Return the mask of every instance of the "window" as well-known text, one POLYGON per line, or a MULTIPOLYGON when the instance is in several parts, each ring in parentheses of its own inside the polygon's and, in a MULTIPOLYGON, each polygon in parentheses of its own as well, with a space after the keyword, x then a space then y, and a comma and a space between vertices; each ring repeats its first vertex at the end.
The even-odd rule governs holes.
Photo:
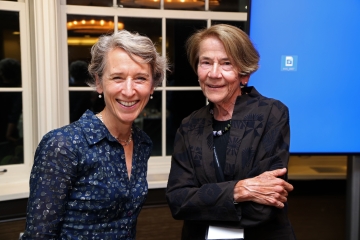
POLYGON ((97 98, 96 92, 85 84, 87 74, 77 74, 88 64, 90 57, 90 48, 100 35, 123 29, 137 32, 151 38, 156 45, 160 53, 168 57, 171 67, 162 86, 157 87, 153 97, 135 122, 153 139, 154 147, 149 163, 149 173, 162 173, 167 180, 175 132, 183 118, 193 111, 206 104, 206 100, 201 91, 195 74, 188 63, 184 46, 185 40, 196 30, 221 22, 226 22, 242 27, 247 19, 246 0, 233 1, 227 0, 183 0, 161 1, 139 0, 65 0, 56 1, 40 0, 35 1, 29 0, 8 1, 0 0, 0 61, 11 58, 14 66, 21 70, 12 75, 16 81, 12 83, 5 77, 0 77, 0 97, 8 99, 2 102, 7 112, 15 112, 14 115, 2 119, 0 125, 0 189, 1 187, 0 200, 27 197, 29 176, 36 147, 44 134, 53 129, 75 121, 87 108, 97 112, 103 108, 103 102, 97 98), (4 186, 11 192, 4 198, 4 186), (14 132, 7 135, 9 123, 14 132))
POLYGON ((29 56, 30 48, 28 43, 29 35, 29 29, 27 23, 26 4, 22 2, 9 1, 1 2, 0 9, 0 100, 2 104, 2 111, 0 123, 0 185, 12 181, 17 181, 19 174, 28 178, 32 161, 33 145, 32 145, 34 133, 32 126, 33 120, 31 98, 31 77, 29 56))
POLYGON ((136 123, 153 139, 154 147, 150 163, 159 160, 169 160, 172 153, 174 136, 183 118, 206 104, 206 100, 198 84, 197 77, 187 61, 186 51, 184 47, 186 39, 197 30, 204 28, 212 24, 223 23, 232 24, 244 29, 247 16, 246 11, 246 1, 175 1, 125 0, 113 1, 113 4, 91 0, 83 1, 68 0, 65 10, 67 30, 67 38, 68 52, 66 57, 68 61, 69 81, 69 122, 77 120, 88 107, 98 113, 104 106, 103 99, 99 100, 95 91, 84 84, 83 79, 78 84, 71 75, 76 62, 80 67, 80 60, 84 66, 90 61, 90 48, 100 35, 114 31, 124 29, 150 37, 158 48, 159 52, 168 57, 172 68, 167 74, 167 78, 163 85, 157 88, 154 95, 136 121, 136 123), (93 28, 87 28, 92 21, 93 25, 100 24, 93 28))

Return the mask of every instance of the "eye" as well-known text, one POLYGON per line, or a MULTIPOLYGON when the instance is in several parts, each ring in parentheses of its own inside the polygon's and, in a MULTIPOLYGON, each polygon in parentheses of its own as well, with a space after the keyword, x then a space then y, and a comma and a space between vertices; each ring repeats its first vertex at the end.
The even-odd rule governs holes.
POLYGON ((232 70, 233 67, 231 62, 230 61, 226 61, 222 63, 221 66, 223 70, 232 70))
POLYGON ((120 76, 114 76, 110 79, 115 80, 122 80, 122 77, 120 76))
POLYGON ((211 66, 210 62, 206 60, 202 60, 202 62, 201 60, 199 64, 200 66, 201 67, 206 69, 210 67, 211 67, 211 66))
POLYGON ((148 79, 145 77, 137 77, 136 80, 142 80, 143 81, 148 79))

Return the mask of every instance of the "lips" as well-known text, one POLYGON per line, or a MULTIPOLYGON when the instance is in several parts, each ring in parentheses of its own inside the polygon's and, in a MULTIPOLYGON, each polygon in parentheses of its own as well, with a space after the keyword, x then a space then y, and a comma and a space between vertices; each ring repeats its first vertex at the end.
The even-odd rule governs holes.
POLYGON ((119 101, 117 102, 124 106, 129 107, 130 107, 136 104, 138 101, 133 101, 129 102, 125 101, 119 101))
POLYGON ((223 85, 206 85, 210 88, 219 88, 223 87, 223 85))

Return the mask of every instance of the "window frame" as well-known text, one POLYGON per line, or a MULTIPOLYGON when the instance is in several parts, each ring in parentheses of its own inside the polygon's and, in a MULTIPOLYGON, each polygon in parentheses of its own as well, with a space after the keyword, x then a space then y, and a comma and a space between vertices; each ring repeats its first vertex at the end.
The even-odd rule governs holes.
MULTIPOLYGON (((166 19, 206 20, 208 28, 212 20, 235 21, 247 21, 247 12, 210 12, 206 6, 204 11, 168 10, 164 10, 163 0, 161 0, 161 9, 148 9, 122 8, 115 5, 117 1, 113 0, 114 7, 106 7, 66 5, 66 0, 55 1, 41 0, 19 0, 15 2, 1 1, 0 10, 19 11, 20 21, 20 28, 22 79, 22 88, 4 89, 8 91, 22 91, 23 95, 24 147, 24 164, 0 166, 0 170, 6 168, 8 172, 4 174, 0 172, 0 201, 27 198, 29 194, 29 179, 35 150, 42 137, 50 130, 69 124, 69 90, 88 91, 93 89, 89 87, 68 87, 68 61, 67 30, 66 23, 68 14, 103 16, 112 16, 117 27, 118 17, 132 17, 157 18, 162 20, 162 55, 166 54, 166 19)), ((201 91, 200 87, 174 87, 166 86, 166 80, 161 86, 157 87, 155 91, 161 91, 162 97, 162 156, 153 156, 149 159, 148 170, 148 176, 149 188, 166 188, 168 174, 170 170, 171 156, 166 155, 166 91, 201 91)), ((208 5, 210 1, 206 0, 204 4, 208 5)))

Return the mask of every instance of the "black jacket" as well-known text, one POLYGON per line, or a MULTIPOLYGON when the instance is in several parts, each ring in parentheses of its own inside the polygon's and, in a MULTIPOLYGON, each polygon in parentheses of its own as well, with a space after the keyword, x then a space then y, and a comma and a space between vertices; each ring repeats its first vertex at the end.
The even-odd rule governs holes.
POLYGON ((296 239, 287 216, 287 204, 281 209, 252 202, 233 203, 233 192, 235 184, 240 180, 254 177, 266 171, 282 168, 288 166, 290 133, 288 108, 278 100, 267 98, 258 93, 254 87, 246 88, 247 94, 242 95, 237 98, 232 118, 229 141, 227 147, 224 174, 225 182, 217 182, 214 165, 213 156, 212 116, 209 112, 211 104, 205 106, 184 119, 176 134, 174 152, 172 156, 171 168, 166 193, 167 200, 174 218, 184 220, 184 224, 182 238, 187 240, 194 239, 205 239, 205 233, 209 224, 221 224, 238 226, 245 229, 245 240, 257 239, 272 239, 277 240, 286 239, 296 239))

